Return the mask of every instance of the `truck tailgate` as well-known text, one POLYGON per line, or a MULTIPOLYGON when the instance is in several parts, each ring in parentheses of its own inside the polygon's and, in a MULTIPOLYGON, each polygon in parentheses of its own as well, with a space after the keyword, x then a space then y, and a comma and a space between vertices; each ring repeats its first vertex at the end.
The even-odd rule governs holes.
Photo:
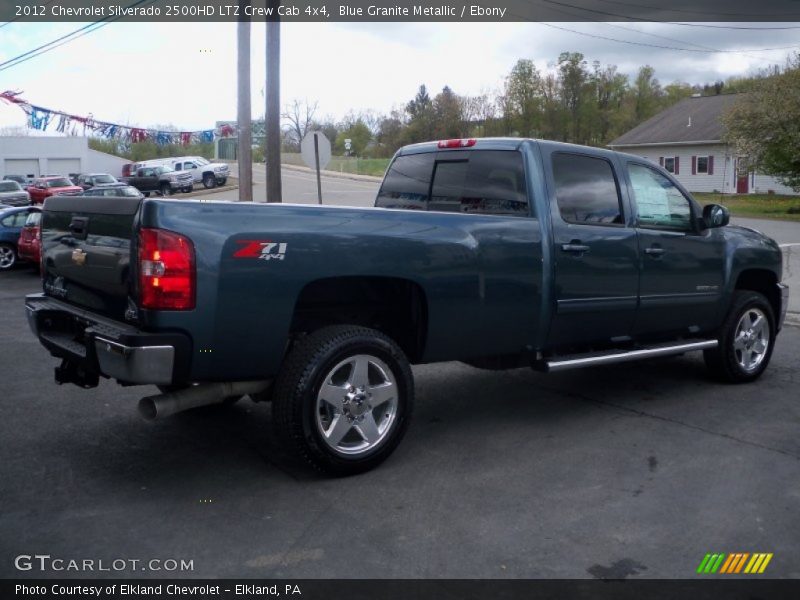
POLYGON ((137 198, 108 197, 56 196, 47 199, 41 225, 43 272, 45 294, 69 303, 115 319, 124 320, 131 292, 130 269, 131 242, 134 234, 134 224, 141 200, 137 198))

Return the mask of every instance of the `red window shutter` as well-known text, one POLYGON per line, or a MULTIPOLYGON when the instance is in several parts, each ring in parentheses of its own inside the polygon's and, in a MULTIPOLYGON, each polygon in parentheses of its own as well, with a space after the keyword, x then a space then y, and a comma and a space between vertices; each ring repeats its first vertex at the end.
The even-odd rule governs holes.
POLYGON ((692 155, 691 160, 691 174, 696 176, 697 172, 697 157, 692 155))
POLYGON ((679 168, 679 157, 675 156, 677 157, 674 157, 674 174, 677 175, 678 175, 680 171, 679 168))
POLYGON ((664 165, 664 157, 659 157, 659 165, 663 167, 664 165))
POLYGON ((708 158, 708 173, 709 175, 713 175, 714 162, 714 158, 711 154, 708 158))

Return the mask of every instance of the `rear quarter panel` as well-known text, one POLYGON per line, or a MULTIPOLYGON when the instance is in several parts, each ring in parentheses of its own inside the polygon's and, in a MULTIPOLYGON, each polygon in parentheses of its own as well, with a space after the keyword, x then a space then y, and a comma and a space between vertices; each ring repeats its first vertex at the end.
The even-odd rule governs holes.
POLYGON ((537 344, 542 306, 542 236, 538 219, 396 210, 237 203, 145 200, 141 215, 142 227, 157 227, 189 234, 195 245, 198 281, 196 310, 187 312, 142 313, 146 326, 189 331, 195 341, 192 377, 198 380, 246 379, 275 376, 283 358, 295 304, 304 286, 320 278, 348 276, 376 276, 405 278, 418 284, 425 293, 428 311, 425 362, 521 352, 537 344), (287 244, 284 259, 264 259, 234 256, 251 241, 287 244))

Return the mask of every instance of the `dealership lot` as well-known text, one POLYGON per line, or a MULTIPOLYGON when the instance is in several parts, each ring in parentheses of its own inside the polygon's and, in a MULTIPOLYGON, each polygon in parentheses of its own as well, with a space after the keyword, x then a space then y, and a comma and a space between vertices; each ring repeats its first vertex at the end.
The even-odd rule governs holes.
MULTIPOLYGON (((397 452, 378 470, 350 479, 324 479, 292 463, 269 438, 270 406, 243 401, 231 408, 188 413, 154 423, 142 422, 135 410, 136 401, 155 388, 123 388, 106 381, 91 391, 52 383, 53 360, 28 331, 22 308, 23 296, 38 289, 38 278, 25 268, 4 274, 0 288, 0 354, 3 368, 0 474, 0 576, 80 576, 81 572, 18 572, 13 559, 20 554, 45 554, 65 559, 192 560, 194 571, 170 574, 199 577, 691 577, 707 552, 774 552, 767 574, 774 577, 800 577, 800 521, 800 406, 798 402, 800 329, 788 326, 779 337, 772 364, 759 383, 728 387, 708 380, 699 355, 549 375, 529 371, 487 372, 456 363, 416 367, 417 409, 409 434, 397 452)), ((160 576, 164 572, 125 569, 116 576, 160 576)))

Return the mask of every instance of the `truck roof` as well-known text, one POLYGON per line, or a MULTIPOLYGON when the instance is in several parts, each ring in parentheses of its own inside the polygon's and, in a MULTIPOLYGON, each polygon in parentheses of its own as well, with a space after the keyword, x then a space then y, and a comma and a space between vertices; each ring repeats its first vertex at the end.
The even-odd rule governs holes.
MULTIPOLYGON (((468 147, 452 149, 465 151, 476 150, 518 150, 526 143, 535 143, 553 150, 559 150, 577 152, 584 152, 589 151, 595 154, 608 156, 616 154, 625 154, 606 148, 594 147, 542 139, 530 138, 495 137, 467 139, 475 139, 475 143, 468 147)), ((431 152, 440 150, 439 140, 408 145, 398 150, 397 155, 404 155, 431 152)))

